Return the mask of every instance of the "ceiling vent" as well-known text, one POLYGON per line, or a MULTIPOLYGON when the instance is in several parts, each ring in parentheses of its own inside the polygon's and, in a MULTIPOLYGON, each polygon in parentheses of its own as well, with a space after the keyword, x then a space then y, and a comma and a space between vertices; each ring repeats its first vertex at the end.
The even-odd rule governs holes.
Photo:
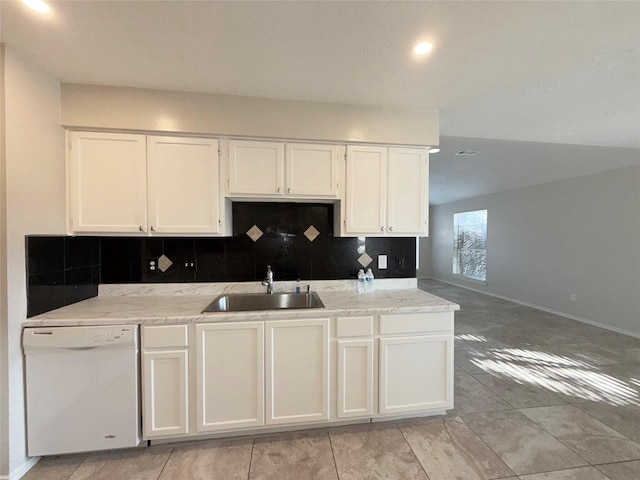
POLYGON ((473 156, 479 153, 479 151, 464 150, 460 150, 454 155, 461 156, 473 156))

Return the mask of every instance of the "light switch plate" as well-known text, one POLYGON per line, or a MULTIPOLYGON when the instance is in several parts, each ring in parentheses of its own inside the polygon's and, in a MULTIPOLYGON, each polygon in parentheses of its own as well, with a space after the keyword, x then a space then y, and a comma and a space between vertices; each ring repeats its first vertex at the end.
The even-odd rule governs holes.
POLYGON ((387 269, 387 255, 378 255, 378 269, 387 269))

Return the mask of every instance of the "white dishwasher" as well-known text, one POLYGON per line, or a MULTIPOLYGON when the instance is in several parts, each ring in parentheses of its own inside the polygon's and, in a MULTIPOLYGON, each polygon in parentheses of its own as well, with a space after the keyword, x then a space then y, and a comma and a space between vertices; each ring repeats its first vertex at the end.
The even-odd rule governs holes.
POLYGON ((139 364, 138 327, 130 325, 113 326, 51 327, 25 328, 23 332, 23 348, 25 356, 28 456, 50 455, 138 446, 140 439, 139 397, 139 364))

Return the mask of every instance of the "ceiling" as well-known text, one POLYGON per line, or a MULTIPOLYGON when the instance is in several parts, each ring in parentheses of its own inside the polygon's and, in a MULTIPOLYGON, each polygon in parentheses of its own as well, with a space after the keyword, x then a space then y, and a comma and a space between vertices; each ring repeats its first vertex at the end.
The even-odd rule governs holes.
POLYGON ((429 108, 440 111, 442 152, 431 157, 431 201, 436 204, 640 163, 640 2, 539 2, 376 1, 216 2, 80 1, 51 3, 51 13, 39 16, 18 2, 0 2, 2 41, 64 82, 127 86, 338 103, 429 108), (410 48, 423 39, 434 43, 433 52, 423 57, 416 56, 410 48), (461 158, 453 155, 459 149, 480 150, 479 156, 461 158))

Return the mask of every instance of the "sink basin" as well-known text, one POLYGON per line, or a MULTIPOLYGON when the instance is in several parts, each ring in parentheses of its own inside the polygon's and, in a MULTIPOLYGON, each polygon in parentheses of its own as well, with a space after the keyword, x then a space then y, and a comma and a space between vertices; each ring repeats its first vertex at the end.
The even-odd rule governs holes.
POLYGON ((309 292, 307 293, 285 293, 263 294, 240 293, 236 294, 224 294, 219 296, 204 309, 201 313, 218 312, 228 312, 249 311, 264 310, 321 308, 325 307, 320 298, 316 292, 309 292))

